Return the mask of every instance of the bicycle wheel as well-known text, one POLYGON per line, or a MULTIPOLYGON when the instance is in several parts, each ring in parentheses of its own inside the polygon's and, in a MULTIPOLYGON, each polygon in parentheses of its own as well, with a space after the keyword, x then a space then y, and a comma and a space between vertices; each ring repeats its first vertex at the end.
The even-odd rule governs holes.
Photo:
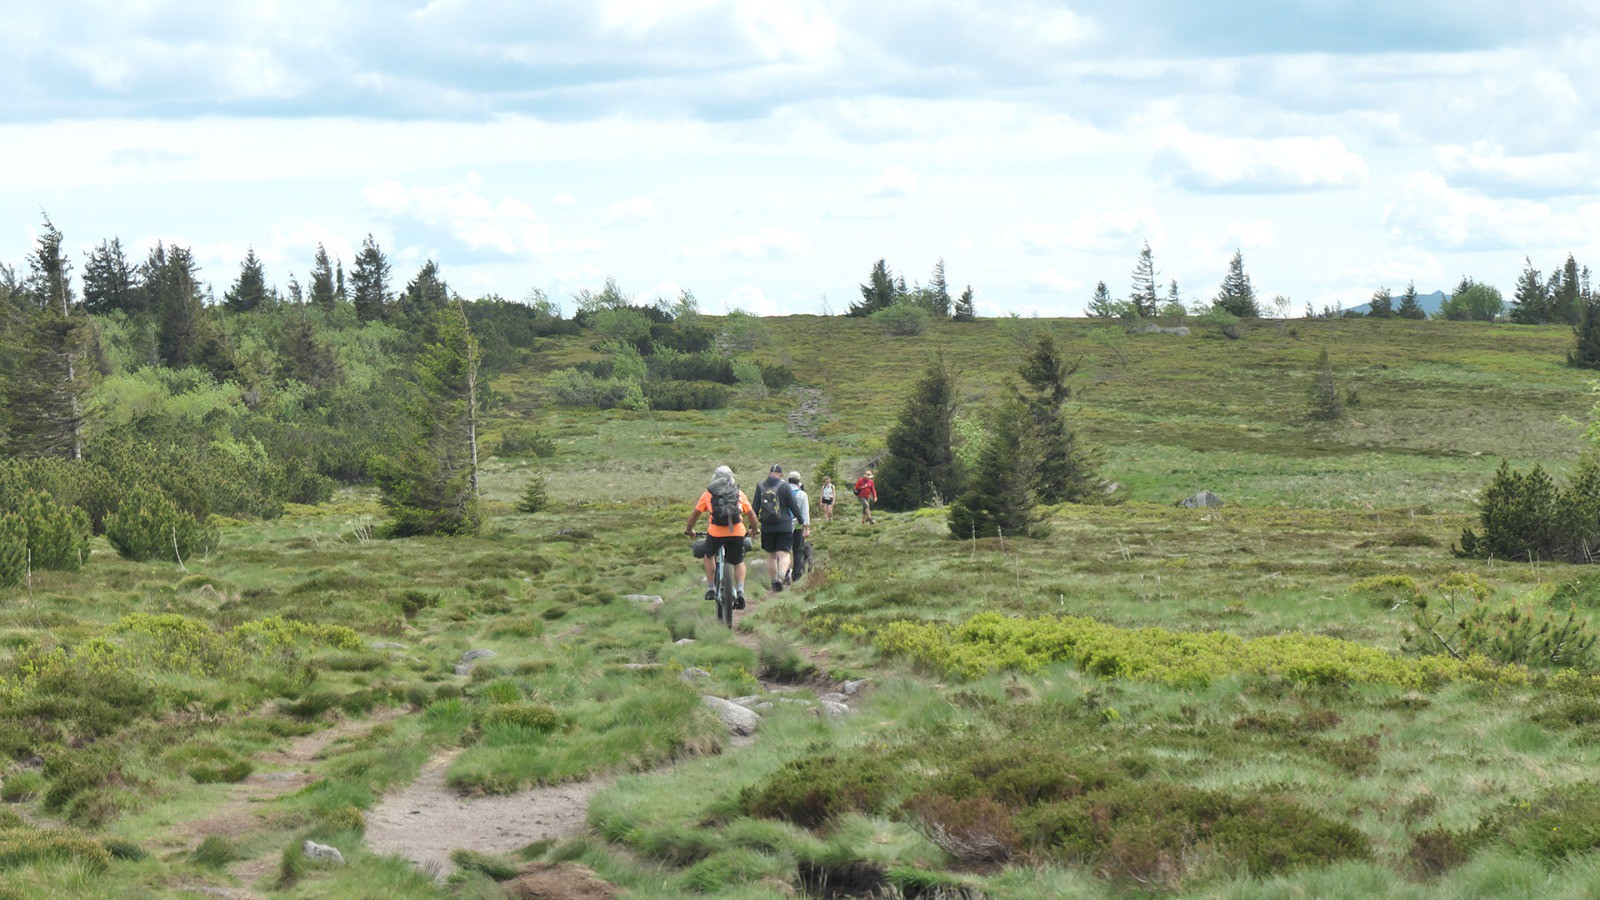
POLYGON ((723 558, 719 556, 718 569, 718 608, 719 618, 727 627, 732 628, 735 597, 734 567, 727 564, 723 558))

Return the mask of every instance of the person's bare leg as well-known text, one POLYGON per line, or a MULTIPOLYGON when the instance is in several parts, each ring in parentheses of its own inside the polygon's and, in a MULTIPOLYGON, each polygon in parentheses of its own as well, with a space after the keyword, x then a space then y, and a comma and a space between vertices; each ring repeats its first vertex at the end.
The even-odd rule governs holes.
POLYGON ((735 589, 737 594, 744 594, 746 575, 746 564, 741 562, 734 567, 735 582, 736 586, 735 589))
POLYGON ((705 574, 705 579, 707 590, 715 586, 713 584, 715 575, 715 558, 713 554, 708 553, 703 559, 705 574))

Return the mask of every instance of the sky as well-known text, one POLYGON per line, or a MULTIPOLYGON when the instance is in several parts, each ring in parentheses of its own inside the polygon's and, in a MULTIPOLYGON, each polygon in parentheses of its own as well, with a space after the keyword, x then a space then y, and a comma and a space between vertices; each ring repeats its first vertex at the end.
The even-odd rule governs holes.
POLYGON ((943 258, 953 290, 972 285, 980 314, 1080 315, 1099 280, 1126 297, 1141 245, 1150 243, 1161 283, 1173 278, 1191 303, 1213 296, 1236 249, 1262 295, 1290 297, 1294 307, 1363 304, 1377 288, 1450 289, 1464 274, 1511 292, 1526 257, 1545 274, 1571 255, 1600 270, 1600 3, 1594 0, 1350 2, 1335 0, 1038 0, 402 0, 213 2, 13 0, 0 29, 0 262, 22 267, 47 213, 78 254, 113 236, 140 258, 157 241, 190 245, 219 298, 252 247, 275 285, 306 278, 318 242, 348 265, 369 232, 392 259, 399 287, 429 258, 459 294, 524 299, 538 289, 571 310, 573 293, 611 278, 642 302, 691 290, 708 313, 738 308, 763 314, 844 312, 879 257, 915 285, 943 258))

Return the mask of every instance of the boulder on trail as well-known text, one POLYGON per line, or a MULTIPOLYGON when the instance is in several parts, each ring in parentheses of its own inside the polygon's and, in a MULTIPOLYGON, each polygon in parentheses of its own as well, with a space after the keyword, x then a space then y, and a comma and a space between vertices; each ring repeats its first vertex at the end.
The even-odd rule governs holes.
POLYGON ((1208 490, 1202 490, 1192 496, 1181 501, 1177 505, 1184 508, 1194 509, 1199 508, 1218 508, 1224 505, 1222 499, 1214 493, 1208 490))
POLYGON ((745 736, 753 734, 761 722, 761 716, 755 712, 725 699, 703 694, 701 699, 703 704, 713 710, 734 735, 745 736))
POLYGON ((341 853, 336 847, 320 844, 308 839, 303 844, 302 851, 305 857, 316 862, 342 866, 346 863, 341 853))
POLYGON ((821 712, 825 717, 834 718, 842 717, 850 715, 852 711, 848 705, 842 703, 824 700, 820 700, 818 705, 821 712))

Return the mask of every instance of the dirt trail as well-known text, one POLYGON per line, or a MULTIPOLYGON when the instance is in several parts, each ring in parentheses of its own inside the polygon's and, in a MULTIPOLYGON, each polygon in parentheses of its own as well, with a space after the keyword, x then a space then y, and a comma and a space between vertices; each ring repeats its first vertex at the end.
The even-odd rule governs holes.
POLYGON ((367 815, 366 845, 375 853, 398 855, 441 878, 454 868, 448 857, 452 850, 461 848, 494 854, 508 853, 539 840, 569 838, 585 829, 588 801, 610 782, 601 779, 533 789, 512 795, 465 797, 446 784, 445 774, 460 750, 431 759, 413 784, 383 798, 367 815))
POLYGON ((788 415, 788 433, 815 440, 819 437, 819 421, 823 408, 823 394, 820 389, 809 387, 797 387, 794 391, 798 398, 800 406, 788 415))

